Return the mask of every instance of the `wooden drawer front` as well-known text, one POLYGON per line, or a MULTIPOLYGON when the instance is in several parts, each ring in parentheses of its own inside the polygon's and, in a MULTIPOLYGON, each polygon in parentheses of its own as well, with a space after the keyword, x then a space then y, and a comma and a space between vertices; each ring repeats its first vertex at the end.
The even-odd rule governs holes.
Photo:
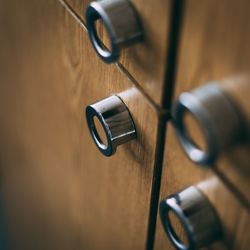
MULTIPOLYGON (((8 25, 17 31, 13 35, 17 41, 21 33, 26 31, 27 39, 33 38, 32 45, 24 46, 25 43, 15 43, 1 58, 2 65, 12 64, 15 74, 8 72, 1 76, 4 80, 1 85, 0 98, 2 104, 0 108, 0 116, 4 118, 1 123, 1 157, 2 187, 5 199, 6 222, 12 249, 116 249, 145 249, 148 221, 156 139, 158 117, 147 101, 119 71, 116 66, 104 64, 95 56, 95 52, 90 48, 87 35, 62 6, 56 1, 48 3, 30 1, 28 5, 22 5, 19 9, 23 14, 28 6, 32 9, 22 20, 24 29, 20 30, 14 18, 9 19, 8 25), (110 95, 112 93, 117 93, 127 105, 133 117, 137 130, 138 138, 118 148, 114 156, 106 157, 101 154, 92 140, 85 119, 85 107, 90 104, 110 95), (41 28, 33 30, 30 25, 41 28), (10 53, 13 49, 19 53, 10 53)), ((6 46, 10 42, 6 38, 6 46)))
MULTIPOLYGON (((212 249, 216 250, 229 249, 248 249, 249 241, 250 220, 249 211, 245 208, 234 194, 222 183, 220 179, 209 170, 199 168, 189 160, 186 157, 180 148, 176 139, 172 126, 170 124, 167 129, 166 143, 162 176, 162 180, 160 196, 160 201, 169 196, 180 191, 188 186, 195 185, 205 196, 209 200, 210 204, 214 207, 222 225, 224 235, 222 240, 216 242, 204 249, 212 249)), ((166 234, 158 215, 155 240, 155 249, 175 249, 166 234)), ((177 234, 182 239, 184 235, 184 230, 180 227, 175 226, 177 234)))
MULTIPOLYGON (((165 94, 164 96, 165 74, 167 57, 167 53, 169 41, 169 34, 170 30, 169 28, 171 16, 171 1, 169 0, 147 1, 147 3, 142 0, 131 0, 138 13, 143 24, 145 37, 144 42, 134 45, 123 50, 119 61, 125 69, 143 89, 158 105, 163 105, 165 94)), ((92 1, 86 0, 69 0, 68 3, 83 20, 85 19, 85 11, 88 5, 92 1)), ((99 35, 105 45, 108 40, 107 36, 104 30, 104 26, 99 26, 99 35)), ((62 3, 65 0, 61 0, 62 3)))
MULTIPOLYGON (((250 2, 244 0, 236 1, 198 1, 188 0, 185 5, 182 31, 180 37, 180 43, 178 63, 175 86, 175 100, 183 92, 188 92, 211 81, 215 81, 220 84, 224 83, 225 92, 237 106, 244 117, 248 131, 246 137, 249 138, 250 118, 250 104, 249 100, 250 88, 249 70, 250 62, 250 52, 248 48, 250 41, 250 26, 248 9, 250 8, 250 2)), ((223 154, 221 154, 215 163, 214 170, 238 192, 249 206, 250 198, 250 167, 249 140, 243 144, 239 144, 223 154)), ((223 125, 228 126, 229 121, 225 120, 223 125)))

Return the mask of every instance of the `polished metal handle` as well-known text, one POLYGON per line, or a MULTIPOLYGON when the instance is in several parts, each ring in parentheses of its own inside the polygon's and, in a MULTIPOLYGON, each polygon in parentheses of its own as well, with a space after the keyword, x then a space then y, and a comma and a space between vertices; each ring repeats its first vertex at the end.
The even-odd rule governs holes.
POLYGON ((116 61, 119 57, 121 48, 139 41, 143 40, 143 32, 142 26, 135 9, 129 1, 125 0, 100 0, 102 1, 91 2, 87 8, 86 13, 86 22, 89 36, 92 44, 97 53, 102 60, 107 63, 112 63, 116 61), (95 22, 97 19, 101 19, 106 27, 111 43, 111 51, 107 50, 102 43, 99 38, 95 26, 95 22))
POLYGON ((213 83, 209 83, 196 89, 191 92, 181 94, 178 99, 173 108, 172 114, 173 116, 173 121, 180 141, 183 148, 191 160, 202 165, 208 166, 213 164, 219 154, 225 149, 239 141, 244 137, 245 129, 245 124, 239 110, 233 102, 223 91, 219 84, 213 83), (207 147, 206 151, 202 150, 188 137, 184 122, 184 115, 186 112, 190 112, 200 124, 204 131, 207 147))
POLYGON ((89 129, 92 137, 98 148, 105 156, 109 156, 113 155, 116 151, 116 147, 129 141, 136 138, 136 129, 131 115, 125 103, 116 95, 112 95, 108 97, 90 105, 86 109, 86 118, 89 129), (94 117, 97 117, 101 124, 105 132, 107 140, 107 145, 104 144, 99 135, 96 128, 94 121, 94 117))
POLYGON ((165 231, 173 245, 178 249, 183 250, 192 250, 207 246, 221 237, 222 233, 221 229, 221 225, 217 215, 213 207, 201 192, 194 186, 191 186, 175 194, 170 196, 161 201, 159 209, 161 221, 165 231), (179 219, 188 239, 188 243, 186 245, 180 240, 175 231, 171 222, 169 215, 171 210, 179 219))

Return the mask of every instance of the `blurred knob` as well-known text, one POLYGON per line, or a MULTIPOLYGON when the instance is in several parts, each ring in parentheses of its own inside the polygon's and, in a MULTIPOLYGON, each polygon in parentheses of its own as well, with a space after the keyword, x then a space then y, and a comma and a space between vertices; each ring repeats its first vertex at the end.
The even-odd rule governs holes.
POLYGON ((192 250, 201 248, 209 245, 221 237, 221 226, 217 215, 213 207, 201 192, 194 186, 191 186, 179 192, 168 197, 161 201, 159 209, 161 221, 164 228, 169 238, 172 243, 177 249, 184 250, 192 250), (172 222, 169 215, 170 211, 174 213, 180 221, 183 228, 187 237, 187 243, 182 242, 179 238, 177 233, 174 229, 172 222))
POLYGON ((110 156, 114 154, 117 146, 125 143, 131 140, 136 138, 136 131, 134 123, 131 115, 127 107, 123 101, 116 95, 112 95, 108 97, 90 105, 86 109, 86 116, 87 122, 91 135, 99 150, 106 156, 110 156), (97 118, 101 124, 106 136, 107 140, 107 145, 103 142, 97 130, 96 125, 94 121, 94 117, 98 117, 97 118))
POLYGON ((175 127, 180 141, 183 148, 191 160, 202 165, 209 165, 213 164, 220 153, 227 148, 235 144, 243 138, 245 133, 245 124, 239 111, 232 100, 224 93, 219 84, 214 83, 210 83, 196 89, 191 92, 181 94, 178 99, 173 108, 173 118, 175 127), (201 150, 188 136, 184 122, 184 116, 186 112, 190 112, 201 126, 204 132, 207 148, 207 150, 201 150))
POLYGON ((87 8, 86 13, 86 21, 89 37, 94 48, 99 56, 104 62, 108 63, 112 63, 116 61, 119 57, 121 48, 134 43, 142 40, 143 36, 142 26, 140 22, 137 14, 135 9, 129 1, 125 0, 103 0, 91 2, 87 8), (106 27, 111 43, 111 51, 107 50, 102 43, 99 38, 96 31, 95 22, 97 19, 101 19, 106 27))

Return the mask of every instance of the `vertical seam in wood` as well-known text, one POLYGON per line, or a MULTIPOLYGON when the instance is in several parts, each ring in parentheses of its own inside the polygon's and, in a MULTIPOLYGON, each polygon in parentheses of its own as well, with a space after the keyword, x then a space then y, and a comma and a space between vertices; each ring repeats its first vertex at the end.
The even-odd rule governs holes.
POLYGON ((169 44, 167 52, 166 65, 165 78, 164 76, 165 82, 163 89, 163 92, 161 105, 163 109, 170 109, 172 101, 174 88, 175 77, 177 62, 178 54, 179 38, 181 30, 182 18, 184 6, 184 0, 172 0, 171 16, 170 29, 168 37, 169 37, 169 44))
MULTIPOLYGON (((167 53, 166 64, 166 68, 164 80, 164 85, 162 99, 162 108, 168 110, 171 108, 174 87, 176 67, 179 39, 180 32, 181 28, 182 15, 184 7, 184 0, 172 0, 171 4, 170 21, 170 28, 168 36, 169 43, 167 53)), ((166 130, 166 124, 170 117, 164 117, 160 116, 158 122, 156 148, 152 184, 151 193, 150 208, 148 222, 148 228, 146 246, 146 250, 152 250, 154 246, 158 209, 158 205, 160 193, 161 182, 162 174, 162 170, 164 155, 165 142, 166 130)))
MULTIPOLYGON (((158 116, 157 135, 153 174, 152 181, 150 205, 149 209, 148 226, 146 244, 146 250, 153 250, 155 235, 156 223, 160 190, 162 170, 164 152, 166 129, 166 122, 170 119, 170 115, 168 111, 171 105, 172 97, 175 75, 177 52, 179 37, 181 20, 183 5, 183 0, 172 0, 170 23, 170 30, 168 36, 169 43, 167 53, 166 64, 166 68, 163 92, 162 96, 161 107, 156 104, 144 91, 133 77, 129 73, 120 63, 116 63, 117 68, 128 77, 132 84, 146 97, 145 99, 149 102, 156 112, 158 116)), ((86 25, 79 15, 77 14, 66 0, 58 0, 80 25, 86 33, 86 25)))
POLYGON ((146 243, 146 249, 148 250, 152 250, 154 245, 155 233, 157 215, 159 196, 161 182, 162 170, 163 161, 164 149, 165 140, 166 126, 166 120, 161 118, 163 117, 159 117, 157 131, 156 150, 155 155, 153 175, 152 182, 151 195, 149 211, 148 226, 147 236, 146 243))

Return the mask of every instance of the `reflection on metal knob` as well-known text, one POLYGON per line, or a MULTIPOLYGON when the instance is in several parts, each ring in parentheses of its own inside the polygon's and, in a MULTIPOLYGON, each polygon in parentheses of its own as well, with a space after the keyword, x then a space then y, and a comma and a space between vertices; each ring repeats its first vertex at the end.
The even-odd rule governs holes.
POLYGON ((141 41, 143 37, 142 26, 140 22, 137 14, 134 8, 130 2, 126 0, 100 0, 102 1, 91 2, 88 7, 86 11, 86 22, 89 35, 91 41, 94 48, 101 59, 107 63, 111 63, 115 62, 118 58, 120 53, 121 48, 136 42, 141 41), (109 51, 104 47, 97 34, 95 26, 95 22, 97 19, 101 19, 106 27, 111 43, 111 51, 109 51))
POLYGON ((191 160, 202 165, 212 165, 220 152, 239 141, 243 137, 245 129, 244 123, 239 111, 230 98, 226 95, 218 84, 213 83, 209 83, 188 93, 184 93, 180 95, 173 109, 173 117, 178 136, 185 151, 191 160), (194 144, 192 140, 188 137, 184 122, 184 115, 187 111, 191 113, 203 128, 205 135, 207 147, 207 151, 202 150, 194 144))
POLYGON ((195 186, 190 186, 182 191, 162 200, 160 204, 160 217, 164 228, 169 238, 173 244, 177 249, 184 250, 189 250, 198 249, 209 245, 213 242, 217 240, 221 237, 221 226, 218 218, 214 209, 209 202, 199 190, 195 186), (179 238, 173 227, 172 223, 169 216, 170 211, 174 213, 180 221, 183 228, 186 234, 188 241, 186 246, 179 238))
POLYGON ((136 131, 134 123, 130 113, 127 107, 123 101, 116 95, 112 95, 108 97, 86 107, 86 116, 87 122, 91 135, 99 150, 106 156, 110 156, 115 153, 117 145, 123 144, 131 140, 136 138, 136 131), (107 140, 107 145, 104 144, 99 135, 96 128, 94 121, 94 117, 97 117, 101 124, 105 132, 107 140))

